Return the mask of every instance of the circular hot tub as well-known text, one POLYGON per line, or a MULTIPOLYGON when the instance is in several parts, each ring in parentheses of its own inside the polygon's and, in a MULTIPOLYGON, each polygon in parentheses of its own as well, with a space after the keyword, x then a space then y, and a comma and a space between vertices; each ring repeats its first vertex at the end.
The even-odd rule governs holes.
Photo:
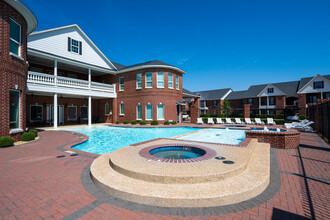
POLYGON ((156 157, 168 159, 188 159, 197 158, 205 155, 206 153, 206 151, 202 149, 194 147, 182 146, 165 146, 167 147, 163 147, 155 148, 149 151, 149 155, 150 154, 156 157))

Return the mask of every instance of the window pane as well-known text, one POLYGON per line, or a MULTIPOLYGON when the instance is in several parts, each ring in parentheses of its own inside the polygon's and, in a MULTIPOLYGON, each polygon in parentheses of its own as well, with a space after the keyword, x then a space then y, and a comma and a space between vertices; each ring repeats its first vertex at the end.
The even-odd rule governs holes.
POLYGON ((76 120, 77 118, 77 110, 75 106, 69 106, 68 109, 68 120, 76 120))
POLYGON ((142 88, 142 74, 137 74, 137 80, 136 78, 137 82, 137 88, 142 88))
POLYGON ((119 85, 120 83, 119 87, 119 90, 122 91, 124 90, 124 77, 120 77, 119 80, 119 85))
POLYGON ((123 115, 124 115, 124 103, 121 103, 120 106, 120 114, 123 115))
POLYGON ((11 52, 19 56, 19 44, 18 44, 11 40, 10 43, 10 52, 11 52))
POLYGON ((179 89, 179 78, 180 77, 176 76, 176 89, 179 89))
POLYGON ((160 88, 164 88, 164 73, 157 73, 157 87, 160 88))
POLYGON ((15 128, 19 128, 19 113, 20 109, 19 104, 19 100, 20 96, 19 91, 10 91, 10 127, 11 129, 15 128))
POLYGON ((31 121, 42 121, 42 111, 43 107, 41 106, 31 106, 31 121))
POLYGON ((153 118, 152 109, 152 105, 146 105, 146 119, 148 120, 152 120, 153 118))
POLYGON ((110 111, 109 110, 109 104, 105 104, 105 114, 108 115, 110 111))
POLYGON ((142 106, 141 105, 137 105, 137 119, 143 120, 142 119, 142 106))
POLYGON ((20 26, 15 22, 11 19, 10 20, 10 38, 15 40, 16 41, 18 42, 16 43, 21 43, 20 38, 20 26))
POLYGON ((157 105, 157 119, 159 120, 163 120, 164 118, 164 105, 157 105))
POLYGON ((169 74, 168 77, 168 88, 173 88, 173 74, 169 74))
POLYGON ((80 111, 81 109, 80 115, 81 119, 88 119, 88 107, 86 106, 85 106, 81 107, 80 111))
POLYGON ((152 73, 147 73, 146 76, 146 87, 151 88, 152 86, 152 73))

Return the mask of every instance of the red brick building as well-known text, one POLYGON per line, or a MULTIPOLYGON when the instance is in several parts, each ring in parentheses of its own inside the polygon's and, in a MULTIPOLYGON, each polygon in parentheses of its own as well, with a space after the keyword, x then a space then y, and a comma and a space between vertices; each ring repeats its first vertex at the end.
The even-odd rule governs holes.
POLYGON ((0 1, 0 99, 0 111, 1 115, 0 124, 0 136, 12 135, 16 139, 18 139, 20 134, 25 130, 26 124, 26 116, 25 112, 26 98, 26 81, 28 68, 27 59, 27 35, 37 28, 37 20, 35 16, 21 1, 6 0, 4 1, 0 1))

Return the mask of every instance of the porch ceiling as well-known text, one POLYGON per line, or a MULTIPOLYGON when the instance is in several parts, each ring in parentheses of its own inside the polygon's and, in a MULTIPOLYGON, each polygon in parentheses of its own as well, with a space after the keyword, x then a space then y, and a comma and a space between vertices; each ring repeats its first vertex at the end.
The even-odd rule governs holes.
MULTIPOLYGON (((53 97, 54 95, 54 93, 50 92, 40 92, 32 91, 34 92, 29 91, 28 93, 27 91, 27 95, 32 96, 46 96, 53 97)), ((58 94, 58 98, 75 98, 88 99, 88 96, 79 95, 69 94, 58 94)), ((111 98, 97 97, 93 97, 92 95, 92 99, 113 99, 111 98)))

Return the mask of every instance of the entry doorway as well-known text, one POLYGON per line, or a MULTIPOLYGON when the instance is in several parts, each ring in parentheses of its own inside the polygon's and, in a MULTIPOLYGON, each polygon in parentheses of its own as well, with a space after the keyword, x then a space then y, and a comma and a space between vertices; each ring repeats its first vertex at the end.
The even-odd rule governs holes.
POLYGON ((181 121, 182 117, 182 112, 181 105, 177 105, 177 122, 179 123, 183 122, 181 121))
MULTIPOLYGON (((54 115, 54 109, 53 105, 47 105, 47 124, 49 125, 53 125, 54 115)), ((64 107, 65 106, 61 105, 56 106, 58 107, 58 125, 63 125, 64 123, 64 107)))

